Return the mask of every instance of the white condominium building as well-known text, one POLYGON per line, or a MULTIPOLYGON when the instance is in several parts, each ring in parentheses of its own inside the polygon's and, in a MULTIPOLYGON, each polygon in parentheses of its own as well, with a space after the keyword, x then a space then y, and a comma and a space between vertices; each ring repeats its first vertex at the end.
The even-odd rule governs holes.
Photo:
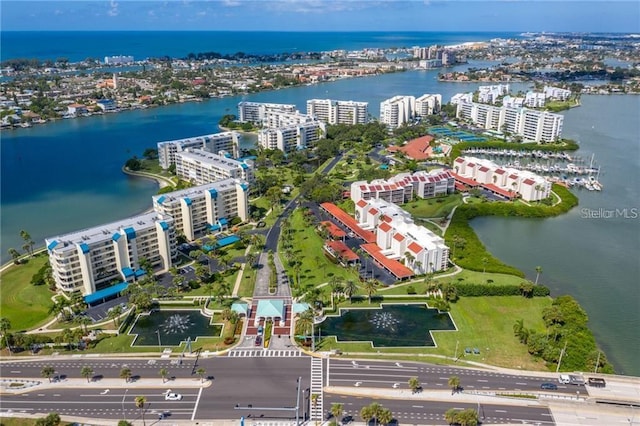
POLYGON ((550 142, 555 141, 561 137, 564 117, 559 114, 529 109, 504 106, 500 107, 471 102, 460 102, 457 106, 457 117, 468 120, 480 127, 489 130, 495 130, 522 136, 525 141, 542 142, 550 142))
POLYGON ((258 137, 258 144, 265 149, 277 149, 287 153, 298 149, 302 149, 314 146, 318 140, 322 138, 326 132, 326 127, 324 123, 320 121, 314 121, 287 127, 264 129, 259 132, 258 137))
POLYGON ((561 100, 563 101, 567 99, 571 96, 571 91, 569 90, 551 86, 544 86, 543 92, 546 98, 557 100, 561 100))
POLYGON ((439 113, 441 108, 442 98, 441 94, 425 94, 416 99, 415 104, 415 115, 422 117, 439 113))
POLYGON ((457 175, 470 179, 483 185, 493 185, 505 191, 519 194, 524 201, 538 201, 549 197, 551 189, 551 184, 543 177, 528 171, 524 171, 500 166, 489 160, 472 157, 457 157, 454 162, 454 171, 457 175))
POLYGON ((397 128, 413 119, 415 115, 415 96, 396 96, 394 97, 383 101, 380 105, 380 121, 391 128, 397 128))
POLYGON ((439 271, 448 268, 449 250, 443 239, 424 227, 415 224, 409 213, 392 203, 379 199, 367 200, 361 200, 356 203, 355 210, 355 217, 362 229, 373 231, 376 237, 376 244, 380 249, 380 253, 389 259, 398 260, 417 274, 439 271))
POLYGON ((250 160, 239 161, 199 149, 188 149, 176 154, 176 175, 197 185, 203 185, 217 181, 230 178, 245 180, 253 184, 254 178, 253 162, 250 160))
POLYGON ((105 56, 104 59, 104 63, 107 65, 119 65, 130 64, 134 62, 134 57, 129 55, 118 55, 114 56, 105 56))
POLYGON ((307 115, 312 116, 319 120, 329 124, 348 124, 352 125, 359 124, 366 124, 368 119, 368 102, 343 101, 327 99, 312 99, 307 101, 307 115))
POLYGON ((107 287, 114 281, 121 281, 131 282, 144 274, 140 263, 143 258, 151 263, 156 271, 165 272, 169 270, 177 253, 175 231, 173 218, 156 212, 152 212, 123 220, 80 231, 48 238, 45 241, 56 285, 61 290, 66 292, 81 291, 83 295, 88 295, 107 287))
POLYGON ((541 108, 545 106, 546 98, 544 93, 530 91, 526 93, 524 103, 526 107, 533 108, 541 108))
POLYGON ((176 140, 160 142, 157 145, 160 166, 164 169, 168 169, 171 165, 175 164, 175 157, 176 153, 181 152, 189 148, 203 149, 216 154, 227 153, 231 155, 235 158, 238 157, 240 133, 234 131, 230 131, 176 140))
POLYGON ((524 106, 524 98, 520 97, 512 97, 508 95, 502 99, 502 105, 506 107, 520 108, 524 106))
POLYGON ((449 171, 442 169, 436 169, 429 172, 425 171, 418 171, 414 173, 401 173, 387 180, 380 179, 374 180, 369 183, 362 181, 352 183, 350 189, 351 199, 356 203, 361 200, 382 199, 395 204, 402 204, 407 202, 415 197, 422 198, 428 198, 453 193, 455 189, 455 181, 453 176, 449 171))
POLYGON ((201 233, 215 231, 226 227, 229 220, 238 216, 243 222, 249 218, 248 195, 249 184, 245 181, 234 179, 226 179, 216 182, 160 195, 152 196, 154 211, 173 217, 176 231, 183 233, 189 242, 195 240, 201 233))
POLYGON ((264 119, 262 122, 263 126, 267 128, 276 128, 292 126, 317 121, 311 116, 296 112, 292 113, 275 111, 267 111, 264 119))
POLYGON ((499 85, 479 86, 479 90, 478 101, 482 103, 487 103, 494 104, 500 96, 503 96, 508 94, 510 90, 510 86, 507 84, 504 85, 500 84, 499 85))
POLYGON ((450 102, 453 105, 457 105, 464 102, 467 103, 472 103, 473 101, 473 94, 474 93, 471 92, 467 93, 458 93, 452 96, 450 102))
POLYGON ((238 121, 243 122, 261 123, 265 120, 267 112, 271 112, 296 113, 296 106, 291 104, 258 103, 254 102, 247 102, 246 101, 238 103, 238 121))

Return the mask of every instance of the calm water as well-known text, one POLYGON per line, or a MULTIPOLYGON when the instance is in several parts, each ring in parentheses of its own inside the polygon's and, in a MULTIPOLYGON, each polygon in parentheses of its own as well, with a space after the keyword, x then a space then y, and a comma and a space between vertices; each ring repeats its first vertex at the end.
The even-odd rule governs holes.
POLYGON ((75 62, 83 60, 89 57, 103 60, 104 56, 119 55, 132 55, 136 61, 151 57, 169 56, 176 58, 186 57, 188 53, 213 52, 228 54, 239 52, 254 54, 270 54, 286 52, 317 52, 337 49, 356 50, 367 48, 384 48, 422 46, 437 44, 456 44, 472 41, 485 41, 495 38, 518 38, 518 33, 470 32, 254 32, 227 32, 205 31, 164 32, 160 31, 82 32, 3 32, 0 42, 1 60, 13 58, 33 58, 54 60, 63 57, 75 62))
POLYGON ((159 344, 166 346, 178 346, 181 342, 186 341, 189 337, 193 343, 198 336, 207 337, 217 337, 221 335, 222 325, 210 325, 210 318, 204 316, 198 311, 178 310, 170 311, 172 310, 153 311, 150 315, 140 315, 136 321, 129 334, 136 334, 138 335, 134 342, 133 346, 160 346, 159 344))
POLYGON ((456 330, 449 313, 440 313, 435 309, 429 309, 424 305, 410 304, 404 305, 384 304, 381 309, 343 309, 340 316, 330 316, 320 324, 316 326, 322 336, 336 336, 338 341, 371 341, 374 347, 409 347, 436 346, 429 331, 444 330, 456 330))
POLYGON ((576 298, 589 315, 591 329, 619 373, 640 375, 638 356, 640 352, 640 292, 638 287, 640 274, 640 201, 640 145, 638 141, 640 130, 637 118, 640 111, 640 96, 582 96, 582 107, 566 112, 563 134, 581 141, 580 155, 590 158, 593 152, 603 171, 599 177, 605 188, 601 193, 578 191, 580 205, 567 214, 556 218, 537 220, 510 218, 480 218, 473 221, 472 225, 487 248, 500 259, 525 271, 534 280, 536 265, 544 269, 539 281, 551 288, 553 295, 570 294, 576 298), (615 215, 618 208, 618 217, 587 218, 602 211, 601 216, 615 215))

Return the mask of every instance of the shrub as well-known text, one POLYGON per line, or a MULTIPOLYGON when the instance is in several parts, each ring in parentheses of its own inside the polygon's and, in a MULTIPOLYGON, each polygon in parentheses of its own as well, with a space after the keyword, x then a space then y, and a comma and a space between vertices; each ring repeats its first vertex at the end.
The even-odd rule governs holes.
POLYGON ((406 288, 406 289, 407 294, 417 294, 416 290, 414 286, 411 285, 406 288))

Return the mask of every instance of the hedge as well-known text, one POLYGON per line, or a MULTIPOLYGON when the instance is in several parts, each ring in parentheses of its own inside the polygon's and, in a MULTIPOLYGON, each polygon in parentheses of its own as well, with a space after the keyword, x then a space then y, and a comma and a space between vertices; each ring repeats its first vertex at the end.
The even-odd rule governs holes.
MULTIPOLYGON (((465 283, 454 283, 458 296, 472 297, 495 296, 516 296, 522 294, 520 286, 516 285, 506 285, 494 286, 485 284, 465 283)), ((550 289, 542 285, 534 285, 532 295, 534 297, 544 297, 550 295, 550 289)))

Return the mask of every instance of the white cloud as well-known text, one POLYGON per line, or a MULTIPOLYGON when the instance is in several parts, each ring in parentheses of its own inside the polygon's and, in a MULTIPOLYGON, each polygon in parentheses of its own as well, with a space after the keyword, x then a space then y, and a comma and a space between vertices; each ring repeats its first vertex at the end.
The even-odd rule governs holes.
POLYGON ((242 5, 240 1, 238 0, 223 0, 222 3, 223 6, 228 7, 237 7, 242 5))
POLYGON ((113 17, 118 16, 119 12, 118 8, 118 4, 115 0, 111 0, 110 3, 110 8, 107 13, 108 15, 113 17))

